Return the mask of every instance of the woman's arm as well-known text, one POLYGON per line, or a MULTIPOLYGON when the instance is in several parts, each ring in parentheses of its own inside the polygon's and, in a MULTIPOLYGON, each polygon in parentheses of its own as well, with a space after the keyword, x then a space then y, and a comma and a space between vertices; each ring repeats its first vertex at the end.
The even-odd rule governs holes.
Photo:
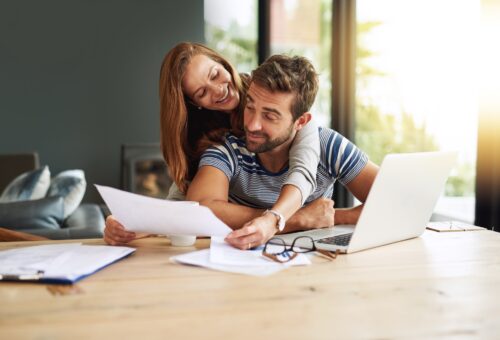
POLYGON ((313 193, 316 188, 316 179, 317 169, 320 158, 320 144, 318 126, 315 121, 310 120, 302 129, 298 131, 294 141, 289 152, 289 175, 284 185, 291 185, 295 187, 300 191, 301 197, 301 206, 305 202, 308 197, 313 193))
MULTIPOLYGON (((320 145, 318 127, 314 122, 309 121, 302 129, 298 131, 289 153, 289 175, 281 191, 278 199, 273 206, 272 210, 280 213, 287 222, 301 207, 305 201, 316 188, 316 176, 320 153, 320 145)), ((277 232, 278 219, 274 214, 268 213, 264 213, 248 222, 239 230, 235 231, 229 235, 226 241, 238 248, 245 250, 249 243, 253 246, 264 243, 269 239, 277 232)), ((288 226, 287 231, 292 231, 289 229, 301 229, 294 226, 296 221, 294 221, 288 226)), ((333 211, 333 201, 330 209, 333 211)), ((333 213, 332 218, 333 223, 333 213)))
POLYGON ((320 145, 318 127, 316 123, 311 119, 302 129, 298 131, 289 153, 289 174, 284 186, 283 185, 279 198, 271 209, 279 212, 283 215, 285 220, 288 220, 295 212, 299 210, 308 197, 313 193, 316 188, 316 176, 320 155, 320 145))

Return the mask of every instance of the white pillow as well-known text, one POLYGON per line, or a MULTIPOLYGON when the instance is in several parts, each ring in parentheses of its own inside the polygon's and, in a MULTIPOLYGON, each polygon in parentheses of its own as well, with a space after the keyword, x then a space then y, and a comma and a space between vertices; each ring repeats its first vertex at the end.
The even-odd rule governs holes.
POLYGON ((86 189, 86 182, 84 172, 83 170, 67 170, 60 173, 56 176, 52 178, 47 194, 47 197, 62 196, 64 200, 64 217, 65 219, 75 211, 80 204, 84 196, 86 189))
POLYGON ((0 198, 0 203, 5 203, 21 201, 34 200, 44 198, 48 190, 50 183, 50 171, 48 166, 44 166, 43 168, 38 169, 24 173, 16 177, 4 190, 0 198))

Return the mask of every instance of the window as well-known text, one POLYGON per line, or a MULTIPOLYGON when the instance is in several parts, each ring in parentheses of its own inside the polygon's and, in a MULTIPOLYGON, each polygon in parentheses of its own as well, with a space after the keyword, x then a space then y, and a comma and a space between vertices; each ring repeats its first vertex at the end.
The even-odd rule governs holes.
POLYGON ((330 67, 332 0, 270 0, 270 42, 271 54, 284 53, 290 55, 300 55, 310 59, 320 76, 320 87, 312 112, 318 124, 322 126, 330 126, 331 98, 331 76, 330 67))
POLYGON ((221 54, 231 62, 239 72, 244 72, 248 73, 257 67, 257 13, 258 5, 257 0, 205 0, 204 4, 205 16, 205 39, 207 45, 221 54))
POLYGON ((474 73, 476 57, 480 7, 479 0, 442 1, 426 0, 417 1, 409 0, 357 0, 356 122, 356 142, 378 165, 386 153, 440 150, 459 150, 459 161, 447 183, 444 196, 440 200, 436 208, 437 213, 469 222, 474 222, 474 194, 478 109, 477 80, 474 73))

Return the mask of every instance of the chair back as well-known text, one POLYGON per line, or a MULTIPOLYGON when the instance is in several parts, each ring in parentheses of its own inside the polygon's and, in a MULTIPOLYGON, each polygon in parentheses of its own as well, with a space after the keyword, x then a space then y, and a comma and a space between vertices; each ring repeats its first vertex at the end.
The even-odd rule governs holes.
POLYGON ((22 173, 39 168, 39 158, 37 152, 31 152, 33 153, 13 154, 0 154, 0 194, 11 181, 16 177, 22 173))

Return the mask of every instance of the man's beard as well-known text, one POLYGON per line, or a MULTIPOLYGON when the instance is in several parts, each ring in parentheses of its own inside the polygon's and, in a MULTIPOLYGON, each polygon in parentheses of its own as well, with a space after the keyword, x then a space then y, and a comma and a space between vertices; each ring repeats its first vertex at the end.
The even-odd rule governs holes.
MULTIPOLYGON (((267 134, 263 133, 253 133, 259 136, 264 137, 265 141, 260 144, 252 146, 247 142, 246 146, 249 151, 255 153, 262 153, 267 152, 283 144, 288 141, 291 137, 293 132, 293 124, 290 124, 289 129, 282 135, 276 138, 271 140, 267 134)), ((249 132, 245 126, 245 132, 249 132)))

